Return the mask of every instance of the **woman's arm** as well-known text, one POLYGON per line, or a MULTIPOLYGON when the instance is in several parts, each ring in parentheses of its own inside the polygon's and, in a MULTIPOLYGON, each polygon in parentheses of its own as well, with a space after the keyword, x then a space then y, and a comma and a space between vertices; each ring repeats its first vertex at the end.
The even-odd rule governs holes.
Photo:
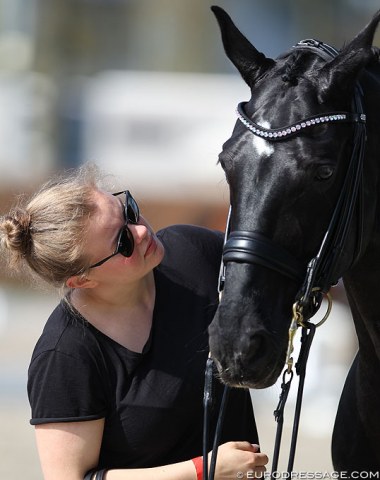
POLYGON ((181 462, 160 467, 147 468, 137 469, 109 470, 104 477, 107 480, 185 480, 197 480, 195 468, 192 460, 181 462))
POLYGON ((59 423, 51 423, 35 426, 37 446, 42 469, 45 480, 83 480, 85 473, 91 469, 97 467, 104 426, 104 419, 91 421, 59 423))
MULTIPOLYGON (((98 462, 104 426, 104 419, 93 421, 45 424, 36 426, 36 435, 38 451, 45 480, 82 480, 87 472, 97 466, 98 462)), ((219 447, 215 479, 220 480, 228 478, 236 478, 238 472, 248 472, 263 473, 268 459, 266 455, 258 452, 258 447, 247 442, 229 442, 219 447)), ((149 468, 109 470, 105 476, 106 480, 159 480, 197 480, 195 467, 192 460, 185 461, 160 467, 149 468)))
MULTIPOLYGON (((240 478, 255 478, 262 475, 266 470, 265 466, 268 462, 268 457, 262 453, 258 453, 259 447, 246 442, 227 442, 219 447, 215 475, 215 480, 222 480, 240 478)), ((196 470, 193 462, 190 460, 183 462, 159 467, 144 469, 111 470, 107 472, 104 478, 107 480, 150 480, 153 478, 155 480, 197 480, 196 470)), ((211 455, 209 453, 209 461, 211 455)))

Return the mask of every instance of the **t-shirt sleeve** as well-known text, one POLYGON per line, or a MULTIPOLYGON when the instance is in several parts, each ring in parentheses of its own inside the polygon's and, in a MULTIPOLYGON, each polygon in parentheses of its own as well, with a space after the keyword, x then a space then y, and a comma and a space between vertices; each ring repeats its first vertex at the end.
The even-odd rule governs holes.
POLYGON ((104 418, 107 410, 107 400, 105 396, 104 379, 95 361, 74 356, 65 352, 54 350, 49 350, 43 352, 33 359, 28 371, 28 393, 32 411, 31 425, 36 425, 45 423, 86 421, 104 418))

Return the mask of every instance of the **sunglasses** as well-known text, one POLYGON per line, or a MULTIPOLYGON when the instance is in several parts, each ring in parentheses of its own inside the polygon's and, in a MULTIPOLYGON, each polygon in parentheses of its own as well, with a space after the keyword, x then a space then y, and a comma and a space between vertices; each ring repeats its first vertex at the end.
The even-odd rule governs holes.
POLYGON ((123 210, 125 222, 118 235, 117 246, 114 252, 110 255, 89 267, 90 268, 95 268, 100 266, 115 255, 120 254, 125 257, 129 257, 133 254, 134 248, 134 241, 133 236, 128 227, 128 224, 137 224, 139 220, 140 214, 138 205, 128 190, 111 194, 114 196, 125 194, 125 201, 123 210))

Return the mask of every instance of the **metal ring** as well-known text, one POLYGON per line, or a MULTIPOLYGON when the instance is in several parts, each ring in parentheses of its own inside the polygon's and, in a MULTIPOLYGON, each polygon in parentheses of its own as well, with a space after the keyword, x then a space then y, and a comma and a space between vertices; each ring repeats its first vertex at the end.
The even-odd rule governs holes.
MULTIPOLYGON (((327 310, 325 314, 321 320, 317 323, 315 324, 315 328, 317 328, 322 325, 326 321, 329 316, 331 312, 332 306, 332 297, 330 293, 326 292, 324 294, 328 301, 327 310)), ((300 324, 303 328, 308 328, 308 323, 310 322, 305 322, 301 321, 300 324)), ((316 287, 311 291, 319 291, 320 289, 316 287)))
POLYGON ((293 378, 294 373, 292 369, 290 371, 288 367, 287 369, 284 370, 282 378, 282 384, 284 385, 291 382, 293 378), (289 378, 286 382, 286 377, 288 374, 289 378))

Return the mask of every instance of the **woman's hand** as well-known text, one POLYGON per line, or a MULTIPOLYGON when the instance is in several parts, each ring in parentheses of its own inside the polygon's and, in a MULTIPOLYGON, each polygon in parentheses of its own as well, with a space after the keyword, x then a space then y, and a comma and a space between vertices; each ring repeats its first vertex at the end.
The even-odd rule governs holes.
MULTIPOLYGON (((265 466, 268 462, 268 456, 259 452, 259 446, 250 444, 249 442, 229 442, 219 446, 215 472, 215 480, 234 480, 260 477, 266 470, 265 466)), ((209 455, 209 464, 211 460, 211 452, 209 455)))

